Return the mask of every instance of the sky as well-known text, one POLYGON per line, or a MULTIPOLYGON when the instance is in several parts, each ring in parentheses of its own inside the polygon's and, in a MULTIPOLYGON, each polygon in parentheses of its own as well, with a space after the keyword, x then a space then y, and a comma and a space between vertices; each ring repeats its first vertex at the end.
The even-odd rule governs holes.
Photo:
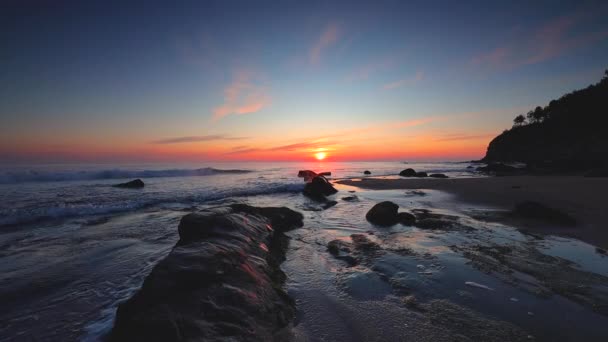
POLYGON ((566 93, 599 81, 608 65, 608 3, 604 1, 348 1, 117 1, 7 1, 0 6, 0 162, 168 161, 284 161, 311 160, 320 152, 331 161, 380 160, 419 161, 477 159, 483 157, 490 139, 511 126, 513 118, 566 93))

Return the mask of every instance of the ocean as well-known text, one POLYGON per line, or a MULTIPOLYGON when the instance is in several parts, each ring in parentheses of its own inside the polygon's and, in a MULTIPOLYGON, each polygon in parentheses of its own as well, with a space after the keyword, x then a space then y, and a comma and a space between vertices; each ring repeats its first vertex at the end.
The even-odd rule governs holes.
MULTIPOLYGON (((332 172, 331 179, 362 178, 365 170, 372 171, 371 177, 397 178, 399 171, 409 168, 430 173, 444 173, 452 178, 483 176, 467 168, 470 164, 453 162, 435 163, 363 162, 256 163, 231 163, 110 165, 25 165, 5 167, 0 172, 0 318, 0 340, 75 340, 94 341, 102 339, 111 329, 117 305, 133 294, 156 263, 170 252, 178 239, 177 228, 180 218, 191 211, 237 202, 261 206, 286 206, 305 214, 305 226, 291 233, 291 245, 283 268, 288 278, 285 287, 298 304, 296 331, 299 340, 356 340, 349 322, 359 322, 362 333, 376 334, 378 329, 396 341, 402 332, 399 324, 382 316, 387 313, 400 318, 391 287, 368 269, 360 275, 329 256, 325 247, 331 239, 347 239, 353 233, 373 234, 373 227, 364 220, 365 213, 375 202, 389 199, 403 207, 431 209, 459 217, 461 221, 482 231, 475 239, 532 243, 536 248, 560 255, 560 243, 581 256, 580 267, 608 275, 602 260, 595 258, 592 246, 573 240, 545 240, 542 244, 500 224, 487 225, 463 214, 459 205, 449 194, 424 189, 424 194, 393 190, 369 191, 339 185, 336 197, 340 204, 326 210, 302 195, 304 181, 296 175, 302 169, 332 172), (125 189, 111 186, 140 177, 145 183, 144 189, 125 189), (339 198, 355 193, 357 202, 342 202, 339 198)), ((459 233, 436 234, 418 230, 394 228, 383 242, 383 246, 405 244, 422 257, 404 257, 389 253, 377 262, 400 273, 408 271, 422 298, 447 298, 454 302, 471 306, 480 312, 514 322, 546 337, 556 336, 552 325, 567 324, 561 312, 573 310, 579 314, 582 326, 576 336, 598 336, 607 319, 562 298, 542 299, 501 282, 469 266, 467 260, 449 248, 450 244, 472 238, 459 233), (526 303, 524 308, 511 303, 508 309, 484 292, 481 301, 470 303, 468 297, 457 294, 454 289, 472 279, 502 292, 507 299, 511 297, 526 303), (532 322, 526 313, 531 308, 548 323, 532 322), (419 276, 419 268, 433 270, 419 276)), ((380 231, 371 236, 380 239, 384 233, 380 231)))

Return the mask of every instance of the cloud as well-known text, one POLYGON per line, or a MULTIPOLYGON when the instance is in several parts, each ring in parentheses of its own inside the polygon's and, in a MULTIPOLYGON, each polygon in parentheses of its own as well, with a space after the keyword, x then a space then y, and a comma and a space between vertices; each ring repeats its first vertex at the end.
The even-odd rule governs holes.
POLYGON ((321 56, 323 51, 337 42, 340 35, 340 31, 337 25, 333 23, 330 23, 321 34, 318 40, 311 48, 309 54, 309 61, 311 65, 317 65, 320 61, 321 56))
POLYGON ((580 32, 580 24, 591 22, 595 14, 580 12, 556 18, 548 21, 531 31, 523 32, 510 41, 504 43, 496 48, 473 57, 470 62, 471 67, 484 68, 492 71, 507 70, 538 63, 558 57, 571 51, 597 42, 608 37, 608 32, 607 28, 593 32, 580 32))
POLYGON ((386 91, 387 90, 393 89, 408 85, 413 85, 423 80, 424 78, 424 72, 422 71, 417 71, 415 75, 415 76, 408 78, 395 81, 384 85, 383 87, 386 91))
POLYGON ((152 142, 154 144, 168 144, 187 143, 191 142, 214 141, 223 141, 240 140, 249 139, 246 137, 233 137, 222 135, 207 135, 203 136, 189 136, 170 138, 157 140, 152 142))
POLYGON ((224 91, 224 103, 213 109, 213 115, 212 120, 215 121, 219 120, 226 116, 233 114, 240 115, 257 112, 268 106, 271 102, 267 87, 260 83, 256 74, 248 71, 239 71, 235 73, 232 83, 227 86, 224 91))
POLYGON ((371 75, 391 68, 395 63, 394 58, 385 58, 368 64, 358 68, 354 70, 347 75, 345 79, 346 81, 351 82, 363 80, 367 80, 371 75))

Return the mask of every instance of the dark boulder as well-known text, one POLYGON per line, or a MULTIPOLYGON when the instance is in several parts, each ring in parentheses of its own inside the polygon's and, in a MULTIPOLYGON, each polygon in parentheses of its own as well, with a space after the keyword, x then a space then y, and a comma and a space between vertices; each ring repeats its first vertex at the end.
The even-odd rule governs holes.
POLYGON ((321 176, 316 176, 310 182, 306 184, 304 190, 304 194, 312 199, 324 201, 326 196, 330 196, 338 192, 329 181, 325 177, 321 176))
POLYGON ((399 212, 397 216, 398 222, 402 224, 403 225, 411 226, 415 224, 416 222, 416 218, 413 214, 405 212, 399 212))
POLYGON ((430 174, 429 177, 434 178, 448 178, 448 176, 444 174, 440 173, 436 173, 434 174, 430 174))
POLYGON ((369 170, 365 170, 363 173, 366 175, 371 175, 371 172, 369 170))
POLYGON ((384 201, 376 204, 370 209, 366 215, 366 219, 371 223, 381 226, 389 226, 398 223, 398 210, 399 206, 392 202, 388 201, 384 201))
POLYGON ((114 185, 114 187, 125 188, 143 188, 145 184, 144 183, 141 179, 136 179, 131 181, 114 185))
POLYGON ((353 196, 348 196, 342 197, 342 200, 345 201, 350 202, 357 201, 360 199, 355 195, 351 195, 353 196))
POLYGON ((512 213, 516 216, 524 218, 528 218, 542 220, 556 224, 565 225, 576 225, 576 220, 569 215, 553 208, 550 208, 537 202, 527 201, 526 202, 518 203, 515 207, 512 213))
POLYGON ((415 177, 417 173, 416 172, 414 169, 410 168, 403 170, 399 173, 400 176, 407 177, 415 177))
POLYGON ((344 241, 340 240, 333 240, 329 242, 327 246, 327 250, 333 255, 339 255, 341 251, 342 252, 349 253, 351 252, 350 244, 344 241))
POLYGON ((129 299, 119 305, 113 329, 109 337, 111 341, 192 341, 196 340, 213 341, 265 341, 281 339, 295 314, 295 305, 282 288, 285 277, 279 266, 284 257, 288 241, 284 232, 302 225, 302 215, 287 208, 258 208, 245 205, 234 205, 226 207, 216 208, 184 216, 179 226, 180 240, 167 257, 157 264, 145 280, 140 290, 129 299))
POLYGON ((425 172, 416 172, 415 177, 424 178, 424 177, 428 177, 428 174, 425 172))

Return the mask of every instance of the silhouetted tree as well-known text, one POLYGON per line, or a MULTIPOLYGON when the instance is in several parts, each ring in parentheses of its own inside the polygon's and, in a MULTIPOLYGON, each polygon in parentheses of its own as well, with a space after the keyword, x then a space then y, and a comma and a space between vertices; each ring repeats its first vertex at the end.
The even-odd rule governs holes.
POLYGON ((547 112, 541 107, 537 106, 534 111, 529 111, 527 114, 528 121, 531 123, 539 123, 543 121, 547 116, 547 112))
POLYGON ((513 120, 514 124, 513 126, 516 127, 524 125, 526 120, 525 116, 522 114, 520 114, 513 120))

